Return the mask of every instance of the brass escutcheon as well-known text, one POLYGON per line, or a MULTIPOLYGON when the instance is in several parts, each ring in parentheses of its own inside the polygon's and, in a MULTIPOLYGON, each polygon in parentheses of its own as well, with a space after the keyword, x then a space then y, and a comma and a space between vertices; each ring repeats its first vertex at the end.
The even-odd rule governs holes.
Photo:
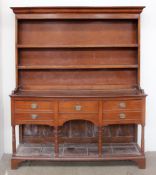
POLYGON ((126 118, 126 114, 122 113, 119 114, 120 119, 125 119, 126 118))
POLYGON ((82 108, 82 106, 78 105, 76 105, 75 108, 76 111, 80 111, 82 108))
POLYGON ((31 106, 32 109, 36 109, 37 108, 37 104, 36 103, 32 103, 31 106))
POLYGON ((38 115, 36 114, 32 114, 31 117, 33 119, 37 119, 38 117, 38 115))
POLYGON ((126 103, 124 102, 120 102, 119 105, 120 108, 126 108, 126 103))

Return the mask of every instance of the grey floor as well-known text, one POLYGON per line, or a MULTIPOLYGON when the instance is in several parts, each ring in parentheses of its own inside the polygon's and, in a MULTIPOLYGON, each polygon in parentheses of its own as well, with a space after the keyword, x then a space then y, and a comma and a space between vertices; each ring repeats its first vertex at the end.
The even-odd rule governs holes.
POLYGON ((19 167, 17 170, 11 170, 10 167, 10 160, 11 156, 7 154, 5 154, 0 162, 0 175, 155 175, 156 173, 156 152, 149 152, 146 154, 147 160, 147 168, 144 170, 138 169, 136 165, 131 162, 127 161, 121 161, 123 162, 118 161, 112 162, 91 163, 65 163, 39 162, 36 163, 32 162, 28 162, 19 167))

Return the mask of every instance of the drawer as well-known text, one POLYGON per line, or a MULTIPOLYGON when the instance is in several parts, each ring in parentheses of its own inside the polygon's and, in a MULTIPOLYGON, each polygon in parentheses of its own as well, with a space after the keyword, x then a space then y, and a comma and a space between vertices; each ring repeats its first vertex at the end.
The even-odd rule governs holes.
POLYGON ((54 111, 55 103, 50 101, 15 101, 15 112, 19 112, 30 111, 47 111, 52 112, 54 111))
POLYGON ((109 123, 115 123, 113 124, 122 123, 138 123, 142 122, 143 117, 143 113, 139 111, 129 111, 123 112, 123 111, 121 112, 104 112, 103 115, 103 122, 106 123, 104 122, 109 123))
POLYGON ((143 106, 143 101, 141 100, 112 100, 108 101, 104 101, 103 104, 103 111, 112 110, 124 110, 122 109, 129 110, 142 110, 143 106))
POLYGON ((59 104, 59 112, 62 113, 98 113, 98 102, 96 101, 61 101, 59 104))
POLYGON ((22 123, 20 124, 24 123, 22 124, 27 123, 34 124, 39 123, 44 124, 48 122, 49 125, 50 123, 50 121, 54 121, 54 114, 52 113, 17 113, 16 115, 15 113, 14 119, 15 123, 22 123))

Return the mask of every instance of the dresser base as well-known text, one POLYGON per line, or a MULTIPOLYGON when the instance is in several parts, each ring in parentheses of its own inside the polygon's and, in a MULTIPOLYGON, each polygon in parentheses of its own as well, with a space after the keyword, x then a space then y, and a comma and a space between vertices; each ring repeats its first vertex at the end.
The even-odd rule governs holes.
POLYGON ((59 151, 59 156, 57 157, 55 156, 54 149, 54 145, 52 144, 20 144, 15 155, 12 158, 12 163, 11 165, 12 169, 16 169, 19 165, 20 163, 28 160, 29 161, 37 160, 58 161, 96 161, 117 160, 133 160, 137 164, 139 168, 145 168, 145 158, 143 154, 141 153, 140 148, 136 143, 129 143, 121 144, 117 143, 114 143, 110 144, 104 144, 102 148, 102 155, 100 158, 98 154, 98 149, 96 144, 60 144, 59 151))
POLYGON ((135 162, 137 166, 141 169, 145 169, 146 167, 146 159, 144 155, 140 155, 142 156, 137 156, 121 157, 114 157, 116 156, 112 157, 98 158, 73 158, 75 159, 69 158, 57 158, 53 159, 49 158, 41 158, 25 157, 20 157, 12 156, 11 163, 11 169, 15 170, 16 169, 22 164, 20 163, 24 163, 26 161, 44 161, 61 162, 71 162, 69 161, 74 162, 99 162, 110 161, 114 160, 115 161, 120 161, 118 160, 122 161, 124 160, 128 161, 132 161, 135 162))

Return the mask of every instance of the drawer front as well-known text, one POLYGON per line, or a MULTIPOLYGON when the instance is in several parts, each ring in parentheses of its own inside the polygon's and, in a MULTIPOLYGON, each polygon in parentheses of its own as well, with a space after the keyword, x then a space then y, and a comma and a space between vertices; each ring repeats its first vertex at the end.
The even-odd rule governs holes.
POLYGON ((119 123, 127 123, 128 121, 132 123, 140 123, 143 119, 143 113, 139 111, 126 111, 118 112, 114 111, 116 112, 104 112, 103 115, 103 122, 106 123, 104 122, 109 123, 109 122, 112 123, 116 124, 119 123))
POLYGON ((16 115, 15 113, 14 119, 15 117, 15 122, 18 123, 28 123, 30 122, 32 124, 41 122, 41 124, 45 124, 43 123, 46 122, 54 121, 54 114, 52 113, 17 113, 16 115))
POLYGON ((98 102, 96 101, 61 101, 59 104, 59 112, 62 113, 98 113, 98 102))
POLYGON ((143 101, 141 100, 112 100, 108 101, 104 101, 103 104, 103 111, 116 110, 124 110, 122 109, 127 110, 142 110, 143 106, 143 101))
POLYGON ((46 101, 15 101, 15 112, 31 111, 45 111, 54 112, 55 103, 54 102, 46 101))

